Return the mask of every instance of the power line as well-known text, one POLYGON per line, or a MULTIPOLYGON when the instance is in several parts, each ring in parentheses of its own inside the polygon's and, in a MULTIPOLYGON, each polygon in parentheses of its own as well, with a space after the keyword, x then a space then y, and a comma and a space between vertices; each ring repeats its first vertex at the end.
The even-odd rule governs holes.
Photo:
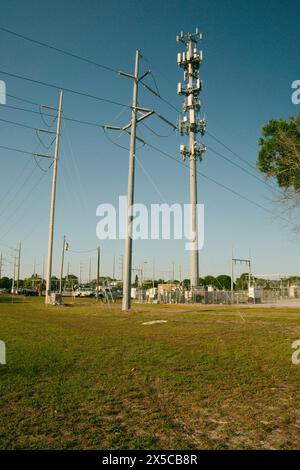
POLYGON ((163 135, 157 132, 149 125, 148 125, 144 122, 142 122, 142 125, 148 129, 151 133, 158 137, 162 138, 166 138, 170 137, 170 136, 174 131, 176 129, 172 129, 169 134, 165 135, 163 135))
MULTIPOLYGON (((13 196, 13 199, 10 199, 7 204, 6 203, 4 209, 0 212, 0 216, 2 216, 7 210, 10 206, 15 200, 18 195, 29 180, 34 173, 36 169, 36 167, 34 166, 21 185, 15 192, 13 196)), ((8 197, 6 196, 11 193, 12 188, 14 188, 14 185, 11 185, 9 191, 8 190, 4 197, 4 198, 8 197)), ((27 160, 27 162, 24 168, 26 168, 30 161, 31 160, 27 160)))
POLYGON ((0 27, 1 31, 15 36, 22 39, 58 52, 66 55, 76 59, 90 64, 98 67, 105 70, 110 71, 114 73, 118 73, 118 71, 109 66, 102 64, 77 54, 65 50, 52 45, 32 38, 16 32, 3 27, 0 27))
POLYGON ((3 122, 11 124, 17 126, 33 130, 37 131, 40 130, 36 128, 19 122, 7 120, 6 119, 0 118, 0 121, 3 122))
POLYGON ((18 97, 18 96, 7 93, 7 94, 5 95, 10 97, 26 103, 38 106, 42 106, 39 103, 32 101, 28 99, 26 99, 22 97, 18 97))
MULTIPOLYGON (((259 172, 258 168, 254 165, 253 165, 227 145, 219 139, 212 133, 206 130, 206 134, 209 136, 225 148, 235 156, 242 161, 248 166, 258 172, 259 172)), ((156 95, 159 99, 165 103, 170 107, 177 112, 181 114, 182 112, 179 108, 174 105, 168 100, 161 96, 160 92, 159 94, 156 95)), ((149 60, 144 57, 145 60, 150 64, 149 60)), ((154 77, 152 70, 150 74, 154 77)))
POLYGON ((131 109, 131 106, 115 101, 105 98, 94 95, 69 88, 43 81, 17 74, 0 70, 0 73, 15 78, 26 81, 44 86, 58 90, 63 90, 67 92, 93 99, 115 105, 126 107, 130 109, 131 109))
MULTIPOLYGON (((274 212, 260 204, 252 200, 222 183, 212 178, 197 170, 197 173, 201 176, 219 186, 237 196, 265 211, 272 215, 277 217, 291 225, 295 228, 299 228, 297 224, 295 224, 289 220, 282 216, 275 214, 274 212)), ((146 145, 165 156, 171 159, 188 169, 189 169, 188 165, 166 152, 147 142, 145 142, 146 145)))
POLYGON ((274 187, 267 182, 262 179, 258 176, 252 173, 237 163, 233 161, 229 158, 207 145, 206 144, 207 149, 208 149, 216 155, 230 163, 234 166, 238 168, 250 176, 254 178, 269 188, 269 190, 278 192, 278 193, 282 194, 282 191, 275 187, 274 187))
MULTIPOLYGON (((252 173, 227 157, 211 147, 207 145, 205 146, 216 155, 223 159, 227 161, 231 164, 255 179, 266 186, 270 191, 275 192, 282 194, 282 191, 278 189, 262 179, 258 176, 252 173)), ((94 122, 82 120, 65 116, 62 116, 64 120, 90 126, 104 129, 106 127, 102 124, 99 124, 94 122)), ((208 132, 207 133, 213 138, 250 167, 256 170, 258 169, 249 163, 246 159, 243 158, 224 144, 218 139, 208 132)), ((1 121, 33 130, 38 131, 39 129, 33 127, 19 122, 11 121, 0 118, 0 122, 1 121)), ((166 137, 171 136, 172 132, 168 135, 162 135, 153 130, 150 126, 143 122, 141 123, 146 127, 155 135, 159 137, 166 137)), ((6 105, 6 107, 36 114, 40 114, 39 112, 32 110, 6 105)), ((12 95, 8 95, 14 98, 38 106, 42 105, 32 101, 12 95)), ((127 150, 127 148, 115 142, 109 138, 105 131, 105 135, 111 143, 123 149, 127 150)), ((54 117, 50 114, 45 112, 45 116, 54 117)))
MULTIPOLYGON (((95 123, 95 122, 86 121, 74 118, 68 117, 63 115, 62 118, 66 121, 68 121, 86 125, 100 128, 104 127, 104 124, 95 123)), ((30 109, 15 106, 9 105, 6 104, 2 109, 6 109, 6 108, 14 110, 17 110, 33 114, 40 115, 42 114, 38 111, 37 111, 30 109)), ((54 117, 52 114, 48 113, 43 113, 44 116, 50 117, 54 117)))
MULTIPOLYGON (((275 191, 282 194, 282 191, 260 178, 259 176, 255 175, 231 160, 231 159, 225 156, 219 152, 206 145, 206 147, 219 156, 246 173, 259 181, 266 186, 272 191, 275 191)), ((253 165, 225 144, 213 134, 206 130, 206 134, 208 135, 225 148, 251 168, 258 172, 259 171, 256 166, 253 165)), ((182 113, 179 109, 159 94, 155 95, 162 101, 169 105, 172 108, 179 113, 182 113)))
POLYGON ((51 159, 54 158, 50 155, 39 154, 37 153, 26 151, 24 150, 11 147, 4 146, 0 145, 0 149, 2 149, 10 151, 14 151, 16 152, 25 154, 33 156, 37 156, 43 158, 47 158, 51 159))
POLYGON ((87 250, 79 251, 68 249, 68 252, 79 254, 82 254, 94 252, 98 250, 98 248, 93 248, 95 249, 87 250))
MULTIPOLYGON (((15 209, 11 216, 6 219, 6 223, 12 219, 16 214, 18 211, 28 199, 33 192, 40 184, 48 172, 46 173, 42 173, 40 178, 38 180, 34 185, 22 199, 15 209)), ((15 226, 19 223, 20 219, 19 217, 18 220, 14 223, 10 227, 5 233, 5 234, 0 237, 0 241, 1 240, 7 236, 15 226)), ((50 167, 51 166, 49 166, 48 171, 50 167)))
POLYGON ((213 134, 212 133, 207 131, 206 133, 217 142, 225 148, 242 161, 247 165, 253 169, 257 171, 258 171, 257 167, 248 162, 245 158, 242 157, 237 153, 225 144, 213 134))

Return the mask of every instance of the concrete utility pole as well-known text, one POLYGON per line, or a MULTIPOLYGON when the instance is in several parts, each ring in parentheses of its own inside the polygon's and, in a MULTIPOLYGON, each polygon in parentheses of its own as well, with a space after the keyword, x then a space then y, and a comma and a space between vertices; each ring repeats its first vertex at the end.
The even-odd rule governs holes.
POLYGON ((14 263, 13 274, 12 286, 11 293, 14 294, 15 292, 15 280, 16 270, 17 258, 15 255, 14 259, 14 263))
POLYGON ((127 310, 131 308, 131 281, 132 259, 132 227, 133 217, 132 213, 134 201, 134 187, 135 165, 136 134, 137 114, 138 83, 139 67, 139 59, 140 55, 138 49, 136 52, 133 88, 132 113, 130 139, 129 169, 128 172, 128 185, 127 208, 127 215, 125 239, 125 243, 123 281, 123 289, 122 310, 127 310))
POLYGON ((192 34, 189 33, 185 34, 182 31, 176 38, 177 42, 182 42, 187 48, 187 52, 179 53, 177 57, 178 64, 184 71, 184 75, 185 87, 183 88, 181 83, 178 84, 178 93, 185 96, 183 107, 183 117, 179 121, 179 132, 182 136, 185 134, 189 136, 189 149, 187 150, 185 145, 180 145, 180 151, 184 160, 189 157, 190 171, 190 199, 191 221, 191 236, 192 248, 190 254, 190 275, 191 289, 199 285, 199 263, 198 240, 197 211, 197 157, 201 160, 206 148, 203 144, 199 144, 196 140, 196 134, 200 132, 204 136, 206 125, 206 120, 199 117, 201 105, 198 97, 202 89, 202 82, 200 79, 200 65, 202 62, 202 50, 198 54, 196 46, 198 41, 202 39, 202 35, 196 28, 196 32, 192 34))
POLYGON ((123 283, 123 263, 124 265, 123 261, 123 257, 124 259, 123 255, 121 255, 119 261, 121 273, 121 280, 123 283))
POLYGON ((98 247, 97 252, 97 301, 99 298, 99 289, 100 273, 100 247, 98 247))
POLYGON ((19 289, 20 272, 21 255, 21 242, 19 243, 18 256, 17 273, 17 278, 16 293, 18 293, 19 289))
POLYGON ((155 285, 155 260, 153 257, 152 266, 153 270, 152 275, 152 281, 153 279, 152 286, 154 289, 155 285))
POLYGON ((104 126, 108 129, 128 131, 126 130, 130 128, 130 146, 129 159, 128 182, 127 207, 126 221, 125 244, 123 267, 123 289, 122 310, 125 311, 131 309, 131 282, 132 260, 132 231, 134 195, 135 162, 136 140, 136 127, 138 122, 155 113, 151 110, 145 109, 137 107, 138 89, 139 81, 143 79, 149 72, 149 71, 139 77, 139 65, 140 53, 137 49, 135 59, 135 66, 134 75, 123 72, 119 72, 120 75, 133 79, 132 115, 131 122, 122 128, 114 126, 104 126), (143 112, 142 116, 138 117, 138 111, 143 112))
POLYGON ((234 257, 233 248, 232 248, 231 265, 231 302, 233 305, 234 301, 234 260, 233 262, 234 257))
POLYGON ((64 256, 65 252, 68 248, 68 244, 66 241, 66 237, 64 234, 63 241, 62 249, 61 260, 60 278, 60 284, 59 293, 62 294, 62 282, 63 276, 64 260, 64 256))
MULTIPOLYGON (((126 219, 125 248, 123 266, 123 289, 122 310, 125 311, 131 309, 131 288, 132 254, 132 235, 133 215, 134 193, 135 161, 136 139, 145 144, 144 140, 136 136, 136 130, 137 124, 150 116, 154 114, 168 125, 176 129, 177 127, 165 118, 153 110, 137 106, 138 90, 138 84, 150 73, 150 69, 140 76, 139 73, 139 65, 140 53, 137 49, 135 59, 135 68, 134 75, 120 71, 119 75, 129 78, 133 80, 132 117, 130 123, 122 127, 107 125, 103 128, 112 130, 125 131, 130 134, 130 145, 129 160, 128 183, 127 208, 126 219)), ((148 90, 157 95, 157 92, 153 91, 149 86, 144 84, 148 90)))
POLYGON ((55 146, 54 160, 53 167, 52 190, 51 195, 50 218, 49 227, 48 250, 47 264, 46 285, 46 290, 45 303, 49 304, 51 300, 51 282, 52 268, 53 246, 54 223, 55 213, 56 190, 57 172, 58 156, 59 150, 60 134, 61 118, 62 110, 63 92, 61 89, 59 99, 59 106, 57 120, 57 124, 55 146))
POLYGON ((2 264, 3 262, 2 253, 1 251, 0 258, 0 280, 2 277, 2 264))
POLYGON ((82 282, 82 275, 83 267, 83 263, 84 262, 80 261, 79 276, 79 283, 81 286, 82 282))
POLYGON ((91 256, 89 259, 89 276, 88 281, 90 284, 91 280, 91 268, 92 270, 91 261, 91 256))

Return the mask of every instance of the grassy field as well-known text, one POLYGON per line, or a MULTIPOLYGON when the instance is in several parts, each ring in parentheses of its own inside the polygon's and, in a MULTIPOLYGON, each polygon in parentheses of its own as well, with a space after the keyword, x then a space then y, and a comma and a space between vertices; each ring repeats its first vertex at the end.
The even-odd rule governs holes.
POLYGON ((0 339, 7 343, 7 365, 0 366, 0 449, 250 449, 300 449, 300 367, 291 364, 291 343, 300 337, 300 310, 190 306, 152 306, 136 305, 132 313, 121 313, 119 305, 109 306, 86 301, 63 307, 45 307, 40 299, 21 299, 12 304, 10 297, 0 296, 0 339), (142 324, 152 320, 166 320, 166 323, 147 325, 142 324))

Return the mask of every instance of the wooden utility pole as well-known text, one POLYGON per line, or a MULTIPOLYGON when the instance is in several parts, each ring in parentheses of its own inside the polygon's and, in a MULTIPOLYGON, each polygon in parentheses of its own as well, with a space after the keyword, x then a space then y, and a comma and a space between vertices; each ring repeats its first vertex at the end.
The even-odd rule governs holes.
POLYGON ((57 124, 55 146, 54 160, 53 167, 52 190, 51 195, 50 218, 49 227, 48 248, 47 265, 46 286, 46 290, 45 303, 49 304, 51 300, 51 281, 52 269, 53 247, 54 224, 55 214, 56 188, 57 174, 57 169, 59 149, 60 136, 61 118, 62 110, 63 92, 61 89, 59 99, 59 106, 57 120, 57 124))

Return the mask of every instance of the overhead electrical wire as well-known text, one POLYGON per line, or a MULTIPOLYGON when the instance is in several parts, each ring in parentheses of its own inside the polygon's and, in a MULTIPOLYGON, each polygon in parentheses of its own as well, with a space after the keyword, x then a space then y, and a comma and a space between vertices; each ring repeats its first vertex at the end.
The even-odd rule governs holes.
POLYGON ((95 252, 99 249, 97 248, 93 248, 95 249, 88 250, 84 250, 80 251, 68 249, 67 251, 73 253, 79 254, 83 254, 88 253, 95 252))
MULTIPOLYGON (((257 180, 269 188, 273 192, 278 192, 279 194, 283 194, 283 192, 275 186, 269 183, 262 178, 250 172, 238 164, 214 149, 213 149, 206 144, 206 147, 214 153, 238 168, 257 180)), ((257 172, 259 172, 258 168, 250 163, 229 147, 211 133, 206 130, 206 134, 208 135, 225 148, 251 168, 257 172)), ((179 113, 182 113, 179 109, 167 100, 162 97, 161 95, 157 95, 159 99, 160 99, 171 107, 179 113)))
POLYGON ((2 118, 0 118, 0 121, 3 122, 11 124, 17 126, 29 129, 36 131, 40 130, 36 128, 23 123, 18 122, 4 119, 2 118))
POLYGON ((231 164, 255 179, 269 188, 271 191, 276 192, 283 194, 281 190, 270 184, 269 183, 258 176, 252 173, 248 170, 244 168, 240 165, 211 147, 207 145, 206 144, 207 149, 208 149, 213 153, 231 164))
MULTIPOLYGON (((62 113, 61 119, 63 119, 67 121, 73 122, 90 126, 97 127, 106 127, 104 126, 106 125, 93 122, 81 120, 79 119, 68 117, 63 114, 62 113)), ((31 109, 18 107, 16 106, 10 105, 6 105, 2 108, 4 109, 8 109, 17 110, 33 114, 40 115, 40 112, 31 109)), ((50 117, 54 117, 53 114, 47 113, 43 113, 44 116, 50 117)))
MULTIPOLYGON (((260 177, 252 173, 248 170, 244 168, 240 165, 210 146, 206 145, 207 148, 216 155, 225 160, 247 174, 255 179, 267 187, 270 191, 275 192, 282 194, 282 191, 269 183, 260 177)), ((125 150, 128 150, 128 148, 119 144, 109 137, 107 131, 106 133, 105 125, 96 123, 95 122, 85 121, 73 118, 70 118, 63 115, 63 119, 67 121, 78 123, 100 128, 104 130, 105 135, 110 142, 115 145, 125 150)), ((173 130, 168 136, 159 134, 155 131, 148 125, 143 122, 141 123, 147 128, 155 135, 159 137, 167 137, 172 134, 173 130)), ((36 128, 12 121, 1 119, 2 121, 36 130, 36 128)), ((35 111, 22 108, 18 108, 25 111, 37 113, 35 111)), ((240 159, 247 163, 246 160, 239 156, 240 159)), ((255 169, 257 168, 249 164, 250 167, 255 169)), ((38 105, 37 103, 31 102, 33 104, 38 105)), ((48 116, 52 116, 51 114, 47 114, 48 116)))
MULTIPOLYGON (((216 155, 225 160, 247 174, 255 179, 267 187, 270 191, 280 193, 278 194, 283 194, 281 190, 270 184, 268 182, 244 168, 237 163, 233 161, 228 157, 222 154, 218 151, 207 145, 205 146, 210 150, 216 155)), ((104 125, 93 122, 80 120, 78 119, 68 117, 63 115, 63 119, 68 121, 91 126, 101 128, 103 129, 106 137, 111 143, 125 150, 128 150, 128 148, 120 144, 119 144, 109 137, 104 125)), ((143 122, 142 124, 147 128, 154 134, 159 137, 168 137, 159 134, 150 127, 150 126, 143 122)), ((257 168, 247 162, 248 161, 232 151, 238 158, 248 164, 253 169, 257 170, 257 168)), ((29 102, 29 103, 40 106, 38 103, 11 95, 13 97, 20 100, 29 102)), ((13 122, 14 121, 2 120, 6 122, 22 126, 22 124, 13 122)), ((24 111, 32 112, 36 113, 36 111, 19 108, 24 111)), ((27 127, 35 130, 36 128, 29 126, 23 125, 23 127, 27 127)), ((216 140, 220 143, 223 143, 218 139, 216 140)), ((50 113, 46 115, 52 116, 50 113)), ((225 147, 230 150, 228 146, 225 147)), ((14 110, 17 107, 13 107, 14 110)))
POLYGON ((9 151, 13 151, 24 154, 31 155, 31 156, 34 155, 43 158, 47 158, 51 159, 54 158, 50 155, 43 155, 36 153, 28 151, 23 150, 21 149, 10 147, 0 145, 0 149, 4 149, 9 151))
MULTIPOLYGON (((37 189, 41 182, 48 173, 48 170, 46 173, 42 173, 41 176, 31 189, 28 192, 25 197, 23 197, 21 201, 12 214, 6 221, 7 222, 13 217, 28 199, 34 190, 37 189)), ((7 236, 19 222, 20 221, 19 217, 18 220, 7 230, 5 234, 0 237, 0 241, 1 240, 7 236)), ((50 164, 49 169, 51 166, 50 164)))
MULTIPOLYGON (((240 155, 227 145, 219 139, 212 133, 210 131, 206 130, 205 134, 209 136, 225 148, 235 156, 242 161, 248 166, 252 169, 253 169, 257 172, 259 172, 258 168, 240 155)), ((160 93, 159 92, 156 96, 174 110, 178 113, 181 114, 182 112, 179 108, 174 105, 168 100, 163 97, 162 97, 160 93)), ((151 65, 148 59, 144 57, 142 58, 150 65, 151 65)), ((152 71, 150 72, 154 79, 155 77, 152 71)), ((269 186, 271 187, 270 183, 269 186)), ((273 190, 277 188, 272 189, 273 190)))
MULTIPOLYGON (((300 227, 296 224, 295 224, 288 219, 282 216, 276 214, 271 210, 267 208, 261 204, 256 202, 231 188, 209 176, 197 170, 197 173, 204 178, 210 181, 242 199, 278 218, 288 223, 289 224, 294 226, 295 229, 300 227)), ((145 141, 145 145, 146 145, 170 159, 174 160, 174 161, 188 169, 189 169, 189 166, 179 160, 172 155, 145 141)))
POLYGON ((19 38, 27 41, 47 48, 79 60, 90 64, 96 66, 100 68, 114 73, 118 73, 118 70, 106 65, 100 63, 69 51, 57 47, 51 44, 43 42, 16 32, 6 28, 0 26, 0 31, 4 32, 19 38))
MULTIPOLYGON (((43 42, 4 27, 0 27, 0 31, 4 32, 19 38, 36 44, 77 59, 96 66, 103 69, 110 71, 114 73, 118 73, 118 70, 87 58, 63 49, 59 48, 48 43, 43 42)), ((208 135, 238 158, 246 164, 253 169, 257 170, 257 168, 242 157, 224 143, 213 134, 206 130, 207 135, 208 135)), ((156 93, 154 93, 159 99, 170 107, 177 112, 181 113, 181 111, 168 100, 161 96, 155 76, 152 70, 150 70, 150 74, 153 80, 156 89, 156 93)), ((43 82, 34 81, 40 83, 47 86, 53 86, 56 88, 62 88, 50 84, 46 84, 43 82)), ((141 58, 151 65, 148 59, 141 53, 141 58)), ((37 104, 28 100, 23 99, 24 102, 35 104, 37 104)), ((74 119, 73 122, 84 123, 83 121, 78 120, 74 119)), ((160 137, 165 137, 160 135, 152 130, 154 134, 160 137)), ((149 90, 148 86, 142 82, 140 83, 149 90)), ((67 90, 71 92, 80 93, 76 91, 72 90, 67 90)), ((92 125, 96 124, 85 122, 85 124, 92 125)), ((120 103, 115 102, 115 104, 126 106, 120 103)), ((92 97, 96 99, 100 99, 102 98, 96 97, 92 97)), ((269 187, 272 187, 265 182, 269 187)), ((84 94, 85 97, 89 95, 84 94)), ((144 123, 145 127, 147 125, 144 123)), ((230 160, 227 158, 228 162, 230 160)))
POLYGON ((77 90, 47 82, 46 82, 29 77, 26 77, 22 75, 1 70, 0 69, 0 73, 18 79, 26 81, 40 85, 58 90, 62 90, 70 93, 96 100, 103 102, 129 108, 131 109, 131 107, 123 103, 106 98, 101 97, 77 90))

